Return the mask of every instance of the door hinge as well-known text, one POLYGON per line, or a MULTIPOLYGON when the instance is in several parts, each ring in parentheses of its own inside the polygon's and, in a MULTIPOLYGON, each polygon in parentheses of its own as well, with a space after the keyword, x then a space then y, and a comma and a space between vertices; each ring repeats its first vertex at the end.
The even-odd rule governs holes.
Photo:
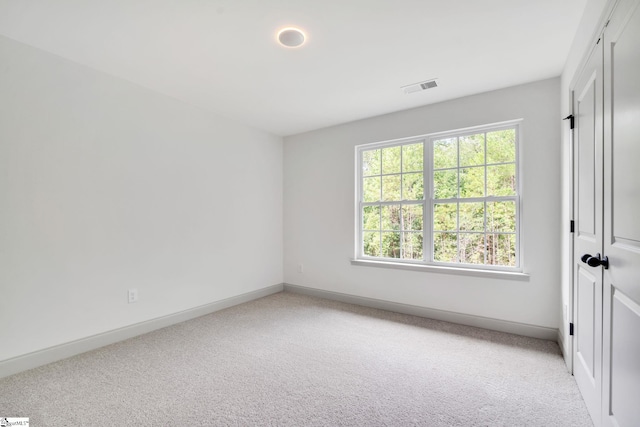
POLYGON ((572 336, 574 335, 574 325, 573 323, 569 323, 569 335, 572 336))
POLYGON ((571 114, 563 119, 564 120, 570 120, 570 129, 574 129, 574 115, 571 114))
POLYGON ((575 232, 575 222, 576 221, 572 220, 570 222, 570 232, 573 233, 575 232))

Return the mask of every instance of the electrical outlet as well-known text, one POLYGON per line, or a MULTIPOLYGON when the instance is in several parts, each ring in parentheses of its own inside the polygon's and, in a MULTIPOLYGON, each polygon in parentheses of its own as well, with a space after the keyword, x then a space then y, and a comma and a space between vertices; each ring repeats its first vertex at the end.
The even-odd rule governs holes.
POLYGON ((128 292, 128 303, 134 303, 138 301, 138 290, 136 289, 129 289, 128 292))
POLYGON ((303 273, 304 271, 304 265, 301 263, 299 263, 298 266, 298 271, 299 273, 303 273))

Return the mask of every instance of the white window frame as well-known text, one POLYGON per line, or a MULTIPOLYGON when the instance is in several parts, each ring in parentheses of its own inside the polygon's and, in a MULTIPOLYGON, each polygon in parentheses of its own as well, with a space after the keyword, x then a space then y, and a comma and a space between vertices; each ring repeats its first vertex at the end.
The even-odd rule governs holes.
MULTIPOLYGON (((503 273, 523 273, 523 247, 521 230, 522 222, 522 163, 520 155, 522 140, 522 119, 509 121, 411 137, 364 144, 355 147, 355 245, 355 257, 353 263, 357 265, 370 265, 401 268, 415 270, 432 269, 465 272, 471 271, 503 273), (515 152, 516 196, 487 196, 475 198, 457 198, 449 200, 456 200, 485 202, 511 200, 515 201, 516 209, 515 245, 516 259, 515 266, 504 266, 480 264, 452 263, 433 261, 433 209, 435 202, 434 196, 433 161, 432 157, 434 141, 453 137, 462 137, 483 132, 499 131, 504 129, 515 129, 515 152), (400 201, 367 203, 363 201, 363 174, 362 170, 363 152, 371 150, 414 144, 423 142, 423 163, 424 199, 420 201, 400 201), (364 254, 363 227, 363 206, 380 204, 381 206, 385 204, 423 204, 423 260, 368 256, 364 254)), ((484 234, 488 233, 485 226, 484 234)), ((485 178, 485 191, 487 183, 485 178)))

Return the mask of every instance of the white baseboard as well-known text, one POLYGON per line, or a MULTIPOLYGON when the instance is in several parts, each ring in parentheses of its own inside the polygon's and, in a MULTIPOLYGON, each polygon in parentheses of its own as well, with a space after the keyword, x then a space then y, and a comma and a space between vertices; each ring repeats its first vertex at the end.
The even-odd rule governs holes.
POLYGON ((486 329, 553 341, 558 341, 558 329, 502 320, 442 310, 410 305, 365 297, 288 284, 284 283, 284 291, 292 292, 374 308, 454 323, 486 329))
POLYGON ((278 284, 197 307, 114 330, 62 344, 6 360, 0 362, 0 378, 14 374, 76 355, 140 335, 237 305, 283 291, 283 284, 278 284))

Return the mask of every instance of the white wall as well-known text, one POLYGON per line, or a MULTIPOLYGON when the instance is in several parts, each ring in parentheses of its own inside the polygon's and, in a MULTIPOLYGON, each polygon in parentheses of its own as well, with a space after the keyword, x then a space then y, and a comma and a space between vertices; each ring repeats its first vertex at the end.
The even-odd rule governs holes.
POLYGON ((284 138, 284 283, 324 290, 552 328, 557 328, 560 296, 560 138, 559 79, 556 78, 382 116, 284 138), (356 266, 349 264, 354 252, 354 145, 497 122, 523 118, 523 233, 525 271, 531 274, 529 281, 523 281, 356 266), (297 264, 304 263, 304 273, 298 273, 297 264))
POLYGON ((0 344, 0 361, 281 283, 282 277, 282 139, 229 121, 151 91, 0 36, 0 344), (127 305, 127 288, 139 288, 140 302, 127 305))
MULTIPOLYGON (((570 370, 572 369, 571 360, 572 350, 569 339, 569 324, 573 316, 571 286, 573 268, 571 247, 572 237, 569 226, 572 215, 571 183, 570 128, 569 123, 565 122, 561 124, 562 142, 562 235, 562 255, 561 262, 562 270, 561 303, 559 307, 559 322, 558 326, 560 333, 559 341, 567 364, 570 370)), ((572 108, 570 98, 570 89, 572 82, 582 67, 587 55, 593 47, 597 39, 597 35, 602 29, 606 18, 615 0, 589 0, 572 44, 561 78, 561 87, 560 92, 562 117, 566 117, 572 113, 572 108)))

